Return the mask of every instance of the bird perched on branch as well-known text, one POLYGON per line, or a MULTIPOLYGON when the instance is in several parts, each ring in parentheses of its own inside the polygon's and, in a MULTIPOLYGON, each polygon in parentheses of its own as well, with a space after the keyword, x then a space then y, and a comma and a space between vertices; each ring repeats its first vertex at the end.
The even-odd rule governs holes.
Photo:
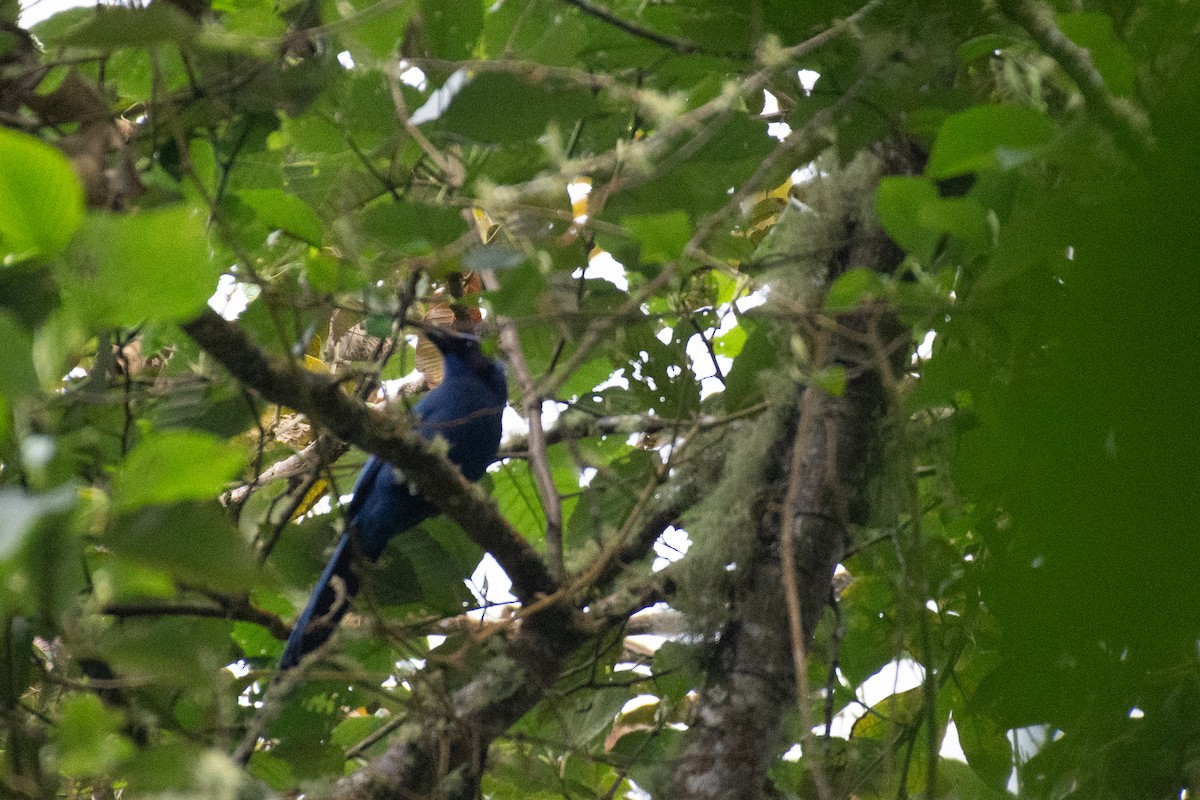
MULTIPOLYGON (((392 538, 437 513, 437 507, 418 491, 398 468, 371 455, 357 479, 346 515, 348 524, 288 640, 278 668, 282 671, 295 666, 304 655, 325 642, 331 635, 360 586, 353 562, 356 553, 376 561, 392 538)), ((501 433, 501 415, 507 400, 507 384, 502 366, 481 351, 479 338, 441 328, 421 326, 427 338, 440 350, 444 362, 443 381, 415 405, 416 431, 428 441, 441 436, 449 444, 448 457, 469 481, 478 481, 497 454, 501 433)))

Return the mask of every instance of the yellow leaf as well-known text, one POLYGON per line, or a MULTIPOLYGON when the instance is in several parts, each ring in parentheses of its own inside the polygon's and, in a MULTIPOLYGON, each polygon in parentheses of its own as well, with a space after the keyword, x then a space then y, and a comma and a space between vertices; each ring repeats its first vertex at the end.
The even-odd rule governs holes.
POLYGON ((325 494, 328 488, 328 482, 323 479, 319 479, 312 486, 292 516, 293 521, 298 519, 309 512, 325 494))

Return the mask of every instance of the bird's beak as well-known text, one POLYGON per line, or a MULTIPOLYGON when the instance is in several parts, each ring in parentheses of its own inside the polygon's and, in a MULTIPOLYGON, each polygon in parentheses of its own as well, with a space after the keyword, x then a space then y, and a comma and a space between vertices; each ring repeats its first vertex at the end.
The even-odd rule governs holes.
POLYGON ((417 322, 412 324, 440 350, 444 351, 447 347, 464 340, 479 341, 479 337, 444 326, 437 326, 422 322, 417 322))

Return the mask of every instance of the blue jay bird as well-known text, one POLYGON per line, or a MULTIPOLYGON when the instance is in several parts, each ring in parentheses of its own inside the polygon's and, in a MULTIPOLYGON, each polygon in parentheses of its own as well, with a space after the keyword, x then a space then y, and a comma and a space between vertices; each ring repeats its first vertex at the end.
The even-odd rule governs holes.
MULTIPOLYGON (((408 483, 402 471, 372 455, 366 462, 356 482, 346 516, 348 523, 304 610, 297 619, 280 661, 280 672, 295 666, 304 655, 328 640, 360 586, 353 564, 355 550, 374 562, 394 536, 436 514, 438 508, 408 483)), ((416 431, 428 441, 440 436, 449 444, 448 457, 470 482, 480 479, 497 453, 501 435, 501 416, 507 400, 507 383, 502 365, 483 354, 477 337, 423 325, 424 334, 441 352, 444 362, 443 381, 415 405, 416 431)))

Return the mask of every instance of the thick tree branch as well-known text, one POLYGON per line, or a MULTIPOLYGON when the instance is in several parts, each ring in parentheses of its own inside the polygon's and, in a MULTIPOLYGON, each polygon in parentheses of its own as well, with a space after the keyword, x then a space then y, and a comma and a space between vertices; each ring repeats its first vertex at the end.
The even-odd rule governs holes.
MULTIPOLYGON (((445 800, 475 800, 488 746, 538 703, 555 682, 570 655, 590 635, 599 634, 665 597, 672 585, 669 567, 633 588, 623 588, 596 602, 585 614, 575 613, 562 602, 539 605, 522 621, 500 655, 487 660, 478 674, 447 701, 429 703, 417 713, 422 714, 422 725, 400 726, 384 754, 338 784, 332 796, 337 800, 406 800, 435 797, 445 800)), ((638 530, 637 541, 653 543, 675 515, 657 512, 638 530)), ((632 550, 621 553, 632 559, 632 550)))
POLYGON ((297 410, 342 439, 399 466, 425 496, 461 526, 471 539, 490 553, 512 579, 514 593, 524 604, 555 592, 558 587, 538 555, 500 513, 493 502, 467 481, 437 448, 417 435, 407 425, 344 394, 338 381, 303 370, 293 363, 268 356, 235 324, 209 310, 182 327, 211 356, 224 366, 235 378, 268 400, 297 410))
MULTIPOLYGON (((274 463, 265 469, 251 482, 230 490, 219 498, 223 505, 234 506, 244 502, 253 491, 273 481, 294 478, 307 473, 319 462, 332 463, 342 456, 349 447, 343 442, 331 440, 327 437, 318 436, 302 449, 274 463)), ((370 404, 373 409, 396 409, 398 400, 412 396, 425 389, 425 376, 417 372, 384 401, 370 404)))

